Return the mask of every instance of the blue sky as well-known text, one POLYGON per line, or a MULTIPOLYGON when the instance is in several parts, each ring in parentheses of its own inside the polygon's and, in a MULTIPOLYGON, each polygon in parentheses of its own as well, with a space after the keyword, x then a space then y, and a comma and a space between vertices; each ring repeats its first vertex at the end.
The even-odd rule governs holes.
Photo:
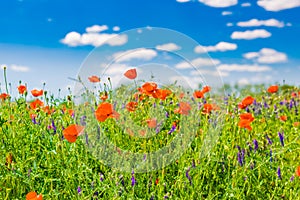
MULTIPOLYGON (((270 84, 286 80, 287 83, 300 85, 300 41, 299 37, 300 33, 300 0, 260 0, 256 1, 226 0, 151 0, 133 0, 129 1, 119 0, 80 0, 76 1, 66 0, 12 0, 8 1, 1 1, 0 34, 0 65, 8 67, 8 77, 14 91, 20 79, 31 88, 41 88, 46 81, 46 88, 56 94, 59 88, 66 92, 66 88, 75 84, 67 77, 76 77, 84 63, 86 58, 95 47, 104 51, 108 51, 112 48, 125 52, 133 42, 128 37, 118 40, 118 44, 105 42, 105 38, 109 38, 117 34, 126 35, 126 31, 133 29, 137 32, 147 30, 151 27, 160 27, 174 30, 187 36, 199 43, 187 49, 178 41, 169 41, 153 44, 154 51, 144 51, 143 57, 137 58, 142 62, 150 62, 146 55, 154 55, 159 45, 169 52, 189 51, 194 55, 189 58, 194 65, 202 65, 204 61, 197 58, 207 57, 203 50, 207 51, 214 64, 214 68, 219 69, 223 82, 244 84, 264 82, 270 84)), ((120 70, 125 70, 126 66, 130 67, 134 63, 128 62, 121 66, 120 70)), ((168 63, 178 69, 181 60, 176 63, 172 62, 168 63)), ((3 92, 3 76, 0 80, 3 92)), ((111 56, 118 52, 110 51, 111 56)))

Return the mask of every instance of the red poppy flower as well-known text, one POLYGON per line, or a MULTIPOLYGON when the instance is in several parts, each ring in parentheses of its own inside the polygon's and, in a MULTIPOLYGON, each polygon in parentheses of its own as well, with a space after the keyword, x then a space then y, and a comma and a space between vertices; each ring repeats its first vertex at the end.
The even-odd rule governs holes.
POLYGON ((41 90, 33 89, 32 91, 31 89, 31 94, 35 97, 42 96, 43 94, 43 90, 41 90))
POLYGON ((208 86, 204 86, 201 92, 204 94, 210 91, 211 89, 212 88, 208 86))
POLYGON ((144 83, 140 89, 141 92, 147 95, 151 95, 156 92, 157 88, 157 84, 153 82, 146 82, 145 85, 144 83))
POLYGON ((168 96, 173 93, 169 90, 167 89, 159 89, 157 90, 158 96, 158 98, 162 99, 160 100, 165 100, 167 96, 168 96))
POLYGON ((253 130, 252 129, 251 125, 250 127, 251 121, 243 119, 239 121, 238 126, 242 128, 245 128, 249 130, 253 130))
POLYGON ((16 88, 18 88, 19 94, 25 94, 23 93, 27 92, 27 87, 24 85, 20 85, 16 88))
POLYGON ((251 122, 254 121, 254 118, 251 113, 243 113, 241 114, 240 115, 240 119, 243 120, 247 120, 251 122))
POLYGON ((136 69, 131 69, 127 70, 124 74, 124 76, 128 78, 128 79, 132 79, 132 80, 136 78, 137 76, 137 74, 136 69))
POLYGON ((155 184, 158 185, 159 181, 158 177, 155 181, 155 184))
POLYGON ((157 120, 154 118, 150 119, 147 119, 146 121, 148 125, 149 128, 155 128, 157 125, 157 120))
POLYGON ((26 196, 26 200, 42 200, 43 199, 42 194, 37 195, 37 193, 33 191, 29 192, 26 196))
POLYGON ((1 95, 0 93, 0 99, 3 100, 4 100, 10 97, 10 95, 6 93, 2 93, 1 95))
POLYGON ((270 86, 267 90, 267 92, 272 93, 276 93, 278 91, 279 87, 276 85, 272 85, 274 86, 270 86))
POLYGON ((63 131, 64 138, 69 142, 71 143, 76 142, 77 137, 81 135, 82 134, 85 127, 84 126, 80 126, 75 124, 71 124, 73 125, 70 125, 65 129, 63 131))
POLYGON ((105 93, 100 96, 100 98, 103 102, 104 101, 108 98, 108 95, 106 91, 105 93))
POLYGON ((281 117, 280 115, 280 120, 283 121, 287 121, 287 116, 283 115, 281 117))
POLYGON ((240 109, 244 109, 248 106, 252 104, 254 102, 254 98, 250 96, 248 96, 244 98, 240 104, 238 104, 238 106, 240 109))
POLYGON ((300 126, 300 122, 295 122, 294 121, 293 126, 296 127, 300 126))
POLYGON ((135 110, 138 105, 138 103, 136 102, 130 102, 126 104, 126 109, 131 112, 135 111, 135 110))
POLYGON ((94 75, 95 76, 92 76, 88 77, 88 78, 90 82, 95 83, 100 82, 100 78, 99 77, 94 75))
POLYGON ((298 166, 296 170, 296 174, 295 172, 296 176, 300 177, 300 166, 298 166))
POLYGON ((179 108, 175 109, 174 112, 177 113, 184 115, 188 115, 190 110, 191 110, 191 107, 188 103, 184 102, 180 102, 179 104, 179 108))
POLYGON ((195 91, 193 94, 194 97, 197 98, 203 98, 204 97, 204 93, 201 91, 195 91))
POLYGON ((296 96, 297 98, 297 93, 295 92, 293 92, 292 91, 291 96, 295 98, 296 96))
POLYGON ((41 100, 38 99, 34 100, 34 101, 30 103, 30 108, 34 110, 35 109, 42 107, 43 107, 44 104, 41 100))
POLYGON ((98 107, 96 111, 95 112, 95 117, 96 117, 98 121, 103 122, 108 118, 119 118, 120 114, 113 110, 113 106, 109 103, 105 102, 102 102, 98 107))

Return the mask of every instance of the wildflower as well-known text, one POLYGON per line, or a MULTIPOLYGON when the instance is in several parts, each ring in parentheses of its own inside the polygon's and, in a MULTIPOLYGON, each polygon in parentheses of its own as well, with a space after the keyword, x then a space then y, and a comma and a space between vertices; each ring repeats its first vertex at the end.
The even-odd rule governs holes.
POLYGON ((169 134, 173 133, 176 129, 176 123, 173 123, 172 127, 171 128, 168 132, 168 134, 169 134))
POLYGON ((138 103, 136 102, 130 102, 126 104, 126 109, 130 112, 131 112, 135 111, 137 106, 138 106, 138 103))
POLYGON ((10 97, 10 95, 6 93, 1 93, 0 95, 0 99, 3 100, 5 100, 10 97))
POLYGON ((287 120, 287 116, 283 115, 281 116, 280 117, 281 122, 282 121, 286 121, 287 120))
POLYGON ((27 87, 24 85, 20 85, 16 88, 18 88, 19 94, 25 94, 23 93, 27 92, 27 87))
POLYGON ((258 142, 255 138, 253 141, 254 146, 254 150, 255 152, 258 148, 258 142))
POLYGON ((242 165, 243 167, 243 162, 242 157, 240 152, 238 152, 237 157, 238 161, 241 167, 242 165))
POLYGON ((157 125, 157 120, 154 118, 150 118, 152 119, 147 119, 146 121, 148 125, 149 128, 155 128, 157 125))
POLYGON ((42 194, 37 195, 37 193, 33 191, 29 192, 26 196, 26 200, 42 200, 43 199, 42 194))
POLYGON ((132 185, 133 187, 136 183, 136 181, 134 175, 134 170, 132 170, 131 186, 132 185))
POLYGON ((141 93, 145 94, 149 96, 152 95, 156 92, 157 88, 157 84, 153 82, 145 82, 147 83, 143 84, 141 88, 139 88, 140 92, 143 92, 141 93))
POLYGON ((276 85, 272 85, 274 86, 270 86, 267 90, 267 92, 272 93, 276 93, 278 91, 279 87, 276 85))
POLYGON ((190 166, 186 171, 186 177, 189 181, 190 185, 192 185, 192 180, 190 175, 189 174, 190 170, 190 166))
POLYGON ((294 181, 295 176, 293 174, 290 179, 291 182, 294 181))
POLYGON ((100 96, 100 98, 103 102, 104 101, 108 98, 108 95, 106 91, 105 93, 100 96))
POLYGON ((91 83, 96 83, 101 81, 99 77, 94 75, 89 77, 88 78, 91 83))
POLYGON ((71 124, 73 125, 70 125, 66 128, 63 130, 63 135, 66 140, 71 143, 76 142, 77 137, 81 135, 83 132, 84 128, 85 127, 74 124, 71 124))
POLYGON ((34 110, 38 108, 43 107, 44 104, 41 100, 37 99, 35 100, 34 101, 30 103, 30 108, 34 110))
POLYGON ((81 194, 81 190, 82 191, 80 187, 81 186, 78 186, 77 191, 78 194, 81 194))
POLYGON ((42 90, 33 89, 32 91, 31 89, 31 94, 35 97, 37 97, 42 96, 44 91, 42 90))
POLYGON ((211 89, 212 88, 208 86, 204 86, 201 92, 204 94, 210 91, 211 89))
POLYGON ((254 102, 254 98, 250 96, 247 96, 247 98, 246 96, 238 106, 240 109, 244 109, 248 106, 252 104, 254 102))
POLYGON ((191 107, 188 103, 184 102, 180 102, 179 104, 179 108, 175 109, 174 112, 177 113, 184 115, 188 115, 190 110, 191 110, 191 107))
POLYGON ((281 174, 281 170, 279 166, 277 169, 277 175, 279 179, 282 179, 281 174))
POLYGON ((203 98, 204 96, 203 92, 201 91, 195 91, 193 94, 194 97, 197 98, 203 98))
POLYGON ((272 141, 268 136, 267 134, 266 137, 267 141, 268 139, 268 144, 271 145, 272 145, 272 141))
POLYGON ((238 126, 242 128, 245 128, 249 130, 252 130, 252 126, 251 128, 250 124, 254 119, 254 118, 251 113, 242 113, 244 114, 240 114, 240 120, 238 126))
POLYGON ((103 122, 108 118, 119 118, 120 114, 113 110, 113 108, 112 104, 106 102, 102 102, 98 107, 96 111, 95 112, 95 117, 96 117, 98 121, 103 122))
POLYGON ((284 137, 283 133, 279 132, 278 131, 278 135, 280 140, 281 146, 284 146, 284 137))
POLYGON ((296 176, 300 177, 300 166, 298 166, 295 173, 296 175, 296 176))
POLYGON ((159 89, 157 90, 158 96, 158 98, 162 99, 160 100, 165 100, 167 96, 168 96, 173 93, 169 90, 167 89, 159 89))
POLYGON ((128 78, 128 79, 132 79, 132 80, 136 78, 137 76, 137 74, 136 69, 131 69, 127 70, 124 74, 124 76, 128 78))
POLYGON ((300 122, 295 122, 294 121, 293 126, 296 127, 300 126, 300 122))
POLYGON ((159 178, 156 178, 155 183, 155 185, 158 185, 159 181, 159 178))

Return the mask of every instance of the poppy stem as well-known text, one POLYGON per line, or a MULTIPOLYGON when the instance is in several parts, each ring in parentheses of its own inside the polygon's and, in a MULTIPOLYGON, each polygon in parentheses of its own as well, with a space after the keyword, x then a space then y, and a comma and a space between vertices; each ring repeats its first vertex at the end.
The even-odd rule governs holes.
POLYGON ((5 65, 3 69, 4 69, 4 76, 5 86, 6 92, 8 95, 8 87, 7 80, 7 76, 6 72, 7 68, 5 65))

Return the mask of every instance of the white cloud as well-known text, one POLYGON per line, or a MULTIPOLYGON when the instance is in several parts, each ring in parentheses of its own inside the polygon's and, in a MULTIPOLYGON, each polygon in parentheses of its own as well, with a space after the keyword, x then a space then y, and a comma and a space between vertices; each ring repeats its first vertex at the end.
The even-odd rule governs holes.
POLYGON ((177 2, 182 3, 189 2, 191 0, 176 0, 177 2))
POLYGON ((244 7, 250 7, 251 5, 251 3, 242 3, 241 6, 244 7))
POLYGON ((233 23, 230 23, 230 22, 225 25, 229 27, 233 26, 233 23))
POLYGON ((213 52, 219 51, 224 52, 224 51, 235 50, 237 49, 237 45, 233 43, 223 42, 224 41, 220 42, 214 46, 197 46, 194 48, 194 52, 196 53, 213 52))
POLYGON ((262 7, 266 10, 269 11, 279 11, 292 8, 299 7, 300 5, 300 0, 259 0, 258 2, 257 0, 257 4, 262 7))
POLYGON ((223 11, 221 14, 224 16, 228 15, 232 15, 232 12, 228 11, 223 11))
POLYGON ((120 27, 118 26, 114 26, 113 29, 113 31, 120 31, 120 27))
POLYGON ((253 65, 241 64, 222 64, 217 67, 219 71, 229 71, 248 72, 258 72, 269 71, 272 69, 268 66, 253 65))
POLYGON ((181 47, 174 43, 165 43, 167 44, 157 45, 156 48, 157 50, 168 51, 173 51, 180 50, 181 48, 181 47))
POLYGON ((118 52, 113 55, 113 56, 117 63, 129 61, 133 59, 144 60, 150 60, 155 57, 157 56, 157 52, 155 50, 143 48, 138 49, 129 50, 122 52, 118 52))
POLYGON ((194 67, 195 65, 195 67, 212 66, 220 64, 220 61, 216 59, 202 58, 197 58, 193 60, 190 63, 185 61, 179 63, 175 65, 175 68, 180 69, 190 69, 194 67))
POLYGON ((198 1, 208 6, 215 7, 227 7, 232 6, 237 4, 238 0, 200 0, 198 1))
POLYGON ((108 30, 108 26, 106 25, 100 25, 102 26, 98 25, 94 25, 90 27, 88 27, 86 28, 86 32, 89 33, 96 33, 101 32, 107 30, 108 30))
POLYGON ((278 27, 280 28, 285 26, 284 22, 276 20, 276 19, 261 20, 255 19, 250 19, 252 20, 242 22, 238 22, 237 25, 241 27, 250 27, 265 26, 278 27))
POLYGON ((111 46, 118 46, 122 45, 126 43, 128 39, 127 35, 124 34, 120 35, 116 34, 100 33, 90 32, 82 34, 73 31, 67 34, 66 34, 65 38, 61 39, 60 42, 69 46, 74 47, 78 46, 91 45, 96 47, 101 46, 105 44, 107 44, 111 46))
POLYGON ((257 62, 262 63, 276 63, 283 62, 287 61, 287 56, 285 53, 279 52, 273 49, 268 48, 264 48, 257 52, 250 52, 243 55, 244 58, 249 59, 255 59, 257 62))
POLYGON ((248 30, 243 32, 237 31, 236 31, 231 34, 231 38, 234 39, 243 39, 250 40, 258 38, 267 38, 271 36, 271 33, 263 29, 257 29, 255 30, 248 30))

